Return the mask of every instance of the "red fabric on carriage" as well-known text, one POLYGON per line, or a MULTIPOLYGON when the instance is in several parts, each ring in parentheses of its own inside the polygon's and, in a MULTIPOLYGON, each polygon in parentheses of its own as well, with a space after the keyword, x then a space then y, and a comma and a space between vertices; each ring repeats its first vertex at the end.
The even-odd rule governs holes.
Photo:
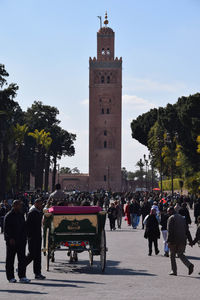
POLYGON ((84 214, 97 213, 103 210, 101 209, 103 208, 96 206, 53 206, 48 209, 48 210, 50 213, 57 214, 84 214))

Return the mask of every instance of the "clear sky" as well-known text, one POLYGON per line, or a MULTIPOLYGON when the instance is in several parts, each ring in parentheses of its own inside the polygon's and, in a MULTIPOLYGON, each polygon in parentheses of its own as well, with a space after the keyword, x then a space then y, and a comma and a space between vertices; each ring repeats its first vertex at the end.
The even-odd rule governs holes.
POLYGON ((131 138, 130 121, 153 107, 164 106, 168 103, 175 103, 180 96, 192 94, 200 91, 200 0, 105 0, 100 1, 90 0, 0 0, 0 63, 4 64, 10 75, 9 82, 16 82, 19 86, 19 91, 16 100, 25 111, 35 100, 39 100, 48 105, 56 106, 60 112, 61 126, 70 132, 77 134, 77 140, 75 144, 76 156, 62 159, 60 166, 77 167, 83 172, 88 172, 88 137, 89 57, 96 57, 96 33, 99 28, 99 20, 97 16, 104 16, 106 9, 108 13, 109 26, 115 31, 115 55, 123 58, 123 86, 122 147, 122 166, 130 170, 135 170, 135 163, 148 152, 146 148, 131 138))

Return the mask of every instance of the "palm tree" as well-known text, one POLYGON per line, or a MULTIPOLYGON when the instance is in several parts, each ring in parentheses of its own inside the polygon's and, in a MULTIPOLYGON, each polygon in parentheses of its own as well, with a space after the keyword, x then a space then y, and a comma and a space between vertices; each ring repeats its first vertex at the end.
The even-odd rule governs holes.
POLYGON ((19 187, 21 186, 20 178, 21 168, 21 155, 22 147, 24 146, 24 142, 25 136, 28 130, 28 126, 26 124, 22 125, 21 126, 18 122, 16 125, 17 126, 13 126, 13 130, 14 136, 15 145, 17 146, 17 153, 16 170, 16 191, 19 191, 19 187))
POLYGON ((140 183, 142 186, 143 188, 143 177, 144 173, 143 166, 144 168, 144 163, 141 158, 136 164, 137 167, 139 167, 140 171, 139 177, 140 183))
POLYGON ((48 189, 49 177, 50 159, 50 147, 52 143, 52 138, 47 134, 44 136, 43 145, 46 151, 45 162, 45 182, 44 189, 47 193, 48 189))
POLYGON ((38 187, 41 191, 43 187, 43 172, 45 164, 45 152, 48 151, 50 146, 52 142, 52 140, 50 136, 50 132, 45 132, 43 128, 40 132, 36 129, 32 132, 28 133, 28 135, 33 137, 35 139, 36 143, 35 156, 36 154, 35 161, 35 189, 38 189, 38 187))

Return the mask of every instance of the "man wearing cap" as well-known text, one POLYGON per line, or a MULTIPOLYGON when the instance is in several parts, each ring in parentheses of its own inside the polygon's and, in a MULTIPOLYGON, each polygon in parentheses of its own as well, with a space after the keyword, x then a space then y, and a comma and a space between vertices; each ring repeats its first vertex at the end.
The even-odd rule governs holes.
POLYGON ((15 283, 16 281, 14 274, 14 264, 15 256, 17 253, 18 261, 18 275, 21 283, 27 283, 31 282, 26 277, 25 250, 27 237, 26 234, 26 226, 24 216, 22 213, 22 202, 19 200, 14 200, 12 205, 12 209, 6 214, 4 224, 4 235, 6 243, 6 274, 7 278, 10 283, 15 283))
POLYGON ((185 220, 184 217, 179 214, 175 213, 174 207, 169 207, 168 210, 167 210, 170 216, 168 219, 167 224, 168 236, 167 240, 170 251, 171 266, 172 272, 168 275, 172 275, 176 276, 177 275, 176 254, 177 254, 181 261, 185 264, 188 269, 188 274, 190 275, 192 274, 194 269, 194 265, 188 260, 184 254, 186 246, 187 238, 189 241, 190 246, 193 246, 193 243, 192 238, 185 220))
POLYGON ((41 274, 41 252, 42 236, 41 231, 42 211, 43 205, 42 200, 43 199, 40 198, 36 199, 34 204, 30 209, 28 214, 26 223, 27 227, 28 245, 29 254, 26 257, 26 266, 32 262, 33 260, 33 271, 35 275, 35 279, 43 280, 46 277, 41 274))

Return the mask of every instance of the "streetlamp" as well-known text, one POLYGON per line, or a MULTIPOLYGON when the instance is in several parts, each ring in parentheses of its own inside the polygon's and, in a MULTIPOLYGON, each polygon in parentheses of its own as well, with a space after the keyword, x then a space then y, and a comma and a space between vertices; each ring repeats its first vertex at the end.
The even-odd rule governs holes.
POLYGON ((173 198, 174 190, 173 180, 174 176, 174 168, 173 157, 173 153, 175 145, 175 139, 178 138, 178 135, 176 131, 172 137, 172 134, 167 132, 166 134, 165 143, 169 145, 170 152, 171 168, 171 188, 172 196, 173 198))
POLYGON ((17 154, 16 169, 16 192, 19 192, 19 187, 21 187, 21 182, 20 178, 21 172, 21 155, 22 147, 25 145, 24 142, 20 142, 16 141, 15 143, 17 150, 17 154))
POLYGON ((160 176, 161 190, 161 196, 162 194, 163 189, 162 178, 163 165, 162 154, 162 141, 159 137, 157 138, 158 142, 159 149, 160 163, 160 176))
POLYGON ((60 164, 57 164, 58 170, 58 174, 57 179, 58 177, 58 183, 61 183, 59 182, 60 180, 60 164))
POLYGON ((107 188, 109 192, 110 189, 110 168, 108 165, 107 170, 107 188))
POLYGON ((140 169, 140 183, 142 186, 143 188, 143 167, 144 165, 142 160, 141 158, 138 165, 140 169))
POLYGON ((143 158, 144 156, 144 161, 146 168, 146 174, 145 178, 146 186, 146 192, 147 190, 147 177, 148 163, 148 159, 146 159, 146 155, 144 153, 143 158))
POLYGON ((154 158, 152 154, 149 154, 149 157, 151 169, 151 179, 152 183, 151 181, 152 189, 153 192, 154 182, 154 171, 153 158, 154 158))

